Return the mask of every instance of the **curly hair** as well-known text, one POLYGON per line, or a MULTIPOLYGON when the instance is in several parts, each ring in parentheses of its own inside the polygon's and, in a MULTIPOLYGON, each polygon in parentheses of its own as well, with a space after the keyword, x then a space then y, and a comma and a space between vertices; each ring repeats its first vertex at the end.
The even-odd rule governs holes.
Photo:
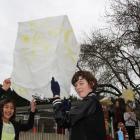
POLYGON ((96 90, 97 84, 97 80, 96 79, 91 72, 87 71, 79 71, 75 72, 75 73, 72 78, 71 82, 74 87, 75 85, 75 84, 79 79, 79 77, 81 77, 86 80, 87 80, 87 81, 93 90, 94 92, 96 90))

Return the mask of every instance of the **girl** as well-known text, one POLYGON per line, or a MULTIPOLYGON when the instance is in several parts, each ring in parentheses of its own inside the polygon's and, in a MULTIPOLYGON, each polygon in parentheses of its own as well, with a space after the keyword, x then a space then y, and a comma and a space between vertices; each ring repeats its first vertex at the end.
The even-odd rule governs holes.
POLYGON ((36 109, 35 105, 35 103, 33 100, 31 103, 31 110, 28 121, 26 124, 22 124, 15 121, 16 106, 15 105, 14 101, 11 99, 4 99, 4 100, 0 102, 0 140, 18 140, 19 138, 19 132, 22 131, 26 131, 32 128, 34 123, 34 117, 35 107, 36 109))

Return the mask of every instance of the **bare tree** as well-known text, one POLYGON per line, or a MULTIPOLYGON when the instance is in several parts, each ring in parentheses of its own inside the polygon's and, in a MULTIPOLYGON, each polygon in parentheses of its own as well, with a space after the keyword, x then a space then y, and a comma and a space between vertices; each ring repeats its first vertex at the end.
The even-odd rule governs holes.
POLYGON ((102 93, 108 93, 116 96, 120 96, 122 93, 122 89, 127 89, 129 84, 133 89, 137 95, 140 95, 139 85, 136 80, 140 80, 140 60, 139 53, 136 52, 138 51, 134 49, 132 50, 123 46, 122 42, 117 38, 106 36, 99 32, 96 32, 92 34, 92 35, 85 43, 81 45, 81 52, 80 56, 79 65, 82 67, 86 67, 88 66, 95 74, 97 78, 98 76, 98 81, 99 83, 97 92, 102 93))
POLYGON ((122 38, 122 42, 128 46, 128 45, 133 46, 137 47, 135 48, 140 48, 140 1, 138 0, 111 0, 112 5, 111 3, 112 14, 108 14, 107 16, 109 20, 110 21, 112 26, 116 28, 119 33, 120 37, 121 40, 122 38))
POLYGON ((122 93, 122 89, 127 89, 129 85, 132 87, 138 97, 140 97, 140 83, 139 85, 140 79, 140 50, 139 52, 140 46, 140 0, 111 0, 112 4, 111 6, 112 12, 107 15, 107 20, 109 19, 111 27, 105 32, 102 30, 94 31, 91 36, 87 38, 85 42, 81 45, 81 49, 80 60, 78 61, 78 65, 80 69, 87 67, 91 69, 94 73, 98 79, 99 84, 97 90, 98 93, 106 93, 111 94, 115 96, 120 96, 122 93))

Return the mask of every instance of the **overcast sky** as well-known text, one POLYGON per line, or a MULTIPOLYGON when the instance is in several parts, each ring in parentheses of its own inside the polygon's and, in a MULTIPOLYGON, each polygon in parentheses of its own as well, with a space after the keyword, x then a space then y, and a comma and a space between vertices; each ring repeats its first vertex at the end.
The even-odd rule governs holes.
POLYGON ((70 21, 79 43, 84 39, 84 33, 90 33, 90 31, 99 27, 103 27, 105 23, 104 21, 104 17, 105 7, 109 0, 0 0, 0 84, 5 78, 9 77, 12 71, 13 55, 13 53, 15 45, 16 36, 17 34, 18 22, 26 21, 36 19, 48 17, 53 16, 64 15, 68 15, 68 17, 70 21))

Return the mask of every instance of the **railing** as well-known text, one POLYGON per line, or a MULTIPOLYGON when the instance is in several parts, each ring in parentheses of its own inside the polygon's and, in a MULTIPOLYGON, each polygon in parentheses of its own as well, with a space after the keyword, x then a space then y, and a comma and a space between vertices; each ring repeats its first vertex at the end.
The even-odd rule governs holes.
POLYGON ((25 132, 21 132, 19 138, 19 140, 69 140, 69 138, 68 134, 64 135, 64 134, 48 133, 38 132, 39 133, 25 132))
MULTIPOLYGON (((65 134, 50 133, 38 132, 34 133, 30 131, 26 132, 21 132, 20 135, 19 140, 69 140, 69 135, 68 131, 65 131, 65 134)), ((139 122, 139 127, 136 127, 135 131, 136 139, 136 140, 140 140, 140 120, 139 122)), ((127 138, 128 140, 128 136, 127 134, 127 138)))

